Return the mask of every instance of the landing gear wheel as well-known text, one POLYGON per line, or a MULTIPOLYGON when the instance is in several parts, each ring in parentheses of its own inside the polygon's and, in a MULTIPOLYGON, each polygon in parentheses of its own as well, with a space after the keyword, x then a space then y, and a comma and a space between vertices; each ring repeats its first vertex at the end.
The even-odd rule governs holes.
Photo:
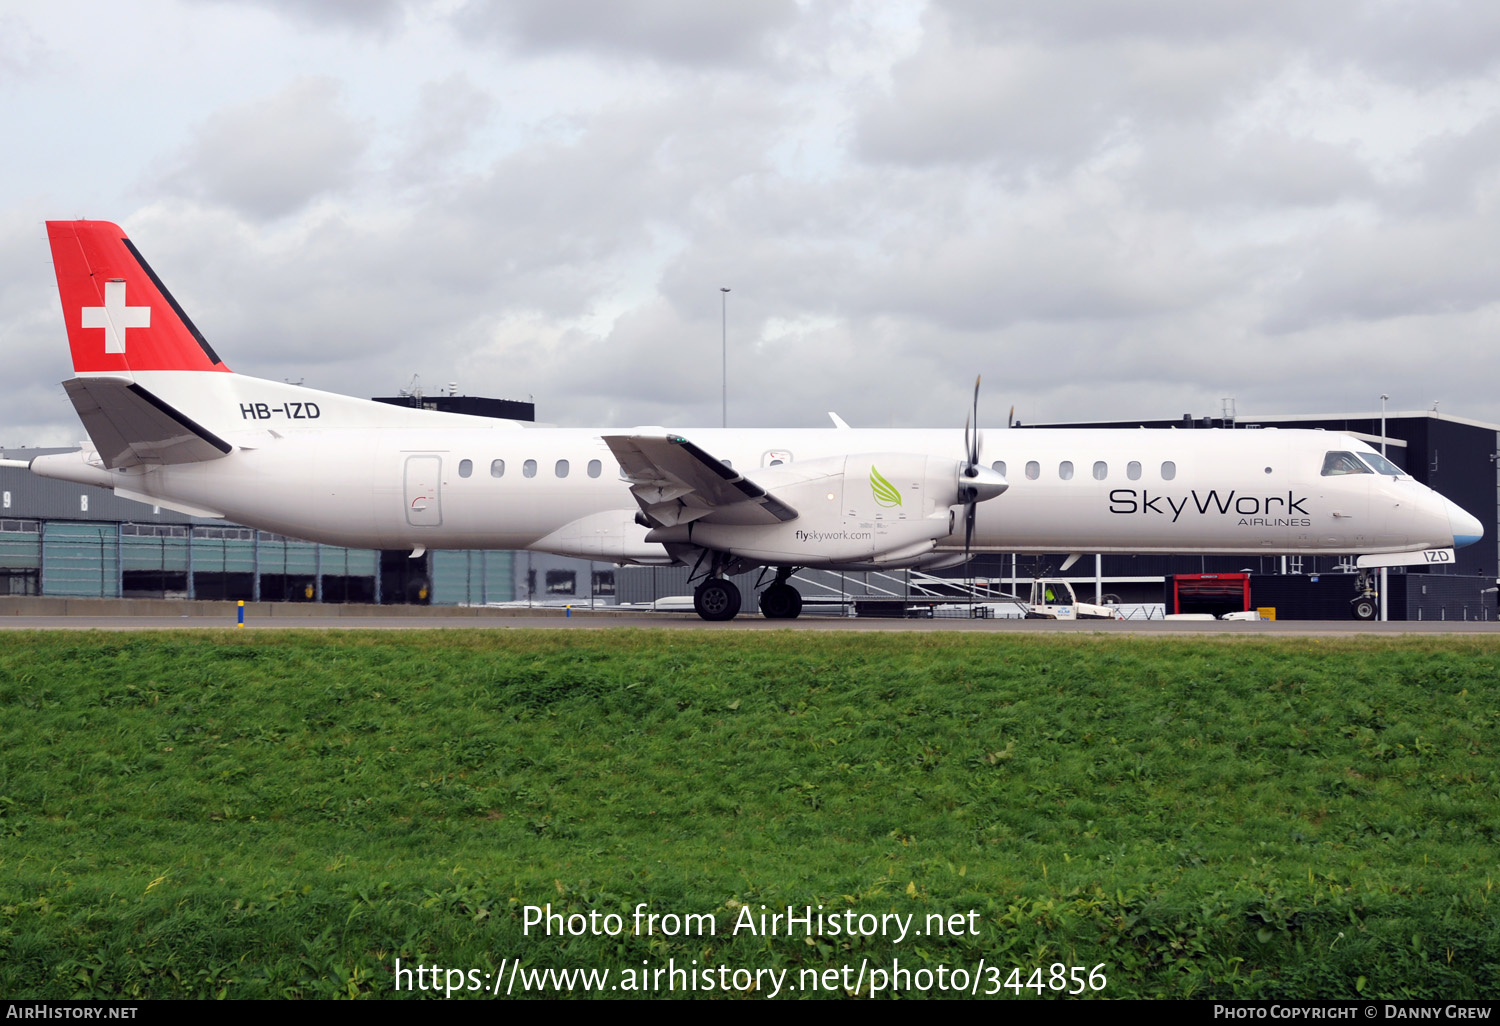
POLYGON ((769 619, 792 619, 798 617, 802 609, 803 601, 799 592, 793 587, 784 583, 773 583, 760 594, 759 603, 763 616, 769 619))
POLYGON ((1355 601, 1352 605, 1354 618, 1363 621, 1370 621, 1376 619, 1377 609, 1374 599, 1362 598, 1355 601))
POLYGON ((720 578, 712 578, 700 585, 694 592, 694 609, 701 618, 707 621, 727 621, 733 619, 740 611, 742 600, 741 594, 737 586, 730 581, 720 578))

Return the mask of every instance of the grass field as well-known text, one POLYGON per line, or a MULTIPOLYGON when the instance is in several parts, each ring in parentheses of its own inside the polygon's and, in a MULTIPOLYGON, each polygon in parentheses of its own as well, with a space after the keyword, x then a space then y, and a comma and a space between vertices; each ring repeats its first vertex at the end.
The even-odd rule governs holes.
MULTIPOLYGON (((0 654, 0 994, 9 997, 396 997, 395 964, 475 971, 461 985, 545 969, 609 969, 615 986, 666 966, 763 970, 752 996, 786 970, 784 997, 814 969, 963 969, 979 990, 1027 998, 1055 983, 1054 964, 1100 971, 1112 997, 1493 996, 1500 965, 1495 886, 1500 825, 1500 639, 1215 640, 914 634, 581 631, 5 634, 0 654), (765 936, 730 927, 759 906, 882 915, 975 915, 976 935, 765 936), (619 914, 628 931, 638 904, 659 915, 713 914, 715 935, 546 936, 524 928, 526 907, 551 903, 555 912, 619 914)), ((637 978, 647 996, 665 996, 667 982, 637 978)))

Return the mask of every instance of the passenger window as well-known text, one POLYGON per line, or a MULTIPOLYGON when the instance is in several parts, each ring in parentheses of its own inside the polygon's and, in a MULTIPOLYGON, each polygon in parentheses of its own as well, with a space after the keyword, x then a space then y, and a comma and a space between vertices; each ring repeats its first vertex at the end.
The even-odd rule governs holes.
POLYGON ((992 464, 992 468, 1003 476, 1006 472, 1006 465, 1005 461, 996 461, 992 464))
POLYGON ((1108 473, 1107 463, 1103 461, 1096 461, 1093 466, 1093 479, 1103 481, 1107 479, 1108 473))
POLYGON ((1059 466, 1059 477, 1063 480, 1071 480, 1074 475, 1074 464, 1070 461, 1062 461, 1059 466))
POLYGON ((469 459, 462 459, 459 464, 459 476, 462 478, 468 478, 472 475, 473 467, 473 462, 469 459))
POLYGON ((1137 461, 1130 461, 1127 465, 1127 479, 1134 481, 1140 479, 1142 471, 1141 463, 1137 461))
POLYGON ((1161 466, 1161 476, 1163 480, 1174 480, 1176 472, 1175 462, 1171 461, 1164 461, 1161 466))
POLYGON ((500 478, 504 476, 505 468, 505 461, 501 459, 492 460, 490 467, 490 473, 493 478, 500 478))
POLYGON ((1340 476, 1367 473, 1371 473, 1370 469, 1357 459, 1353 453, 1335 451, 1326 453, 1322 468, 1321 476, 1340 476))
POLYGON ((537 471, 537 462, 533 459, 527 459, 523 464, 523 476, 527 478, 535 478, 537 471))
POLYGON ((602 465, 600 460, 595 459, 590 461, 587 466, 587 473, 590 478, 596 478, 600 477, 602 470, 602 465))
POLYGON ((1025 475, 1027 479, 1034 480, 1038 479, 1040 470, 1038 461, 1028 461, 1025 468, 1025 475))
POLYGON ((569 473, 569 461, 565 459, 559 459, 555 465, 555 473, 557 478, 566 478, 569 473))

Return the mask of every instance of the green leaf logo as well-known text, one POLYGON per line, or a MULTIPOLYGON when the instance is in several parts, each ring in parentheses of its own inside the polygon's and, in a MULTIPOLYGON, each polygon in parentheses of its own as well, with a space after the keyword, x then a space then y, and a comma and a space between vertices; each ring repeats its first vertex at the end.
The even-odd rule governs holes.
POLYGON ((887 480, 880 473, 872 464, 870 475, 870 483, 875 501, 882 507, 897 507, 902 505, 901 493, 887 480))

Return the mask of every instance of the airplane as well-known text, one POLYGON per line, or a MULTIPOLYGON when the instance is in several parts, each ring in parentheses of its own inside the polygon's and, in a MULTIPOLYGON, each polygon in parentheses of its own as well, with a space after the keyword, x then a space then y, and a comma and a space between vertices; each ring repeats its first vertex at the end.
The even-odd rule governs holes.
POLYGON ((1301 430, 978 430, 978 391, 964 429, 855 429, 838 418, 826 429, 545 428, 482 417, 404 408, 231 372, 123 231, 107 221, 52 221, 47 227, 75 376, 62 383, 91 440, 81 451, 2 461, 45 477, 108 488, 125 498, 333 545, 383 549, 526 549, 628 565, 691 566, 696 613, 706 621, 730 620, 740 612, 743 596, 729 576, 762 567, 775 572, 757 600, 764 617, 798 617, 803 599, 788 580, 800 567, 851 571, 953 567, 980 553, 1158 554, 1358 554, 1381 565, 1451 561, 1453 549, 1483 536, 1478 520, 1350 435, 1301 430))

